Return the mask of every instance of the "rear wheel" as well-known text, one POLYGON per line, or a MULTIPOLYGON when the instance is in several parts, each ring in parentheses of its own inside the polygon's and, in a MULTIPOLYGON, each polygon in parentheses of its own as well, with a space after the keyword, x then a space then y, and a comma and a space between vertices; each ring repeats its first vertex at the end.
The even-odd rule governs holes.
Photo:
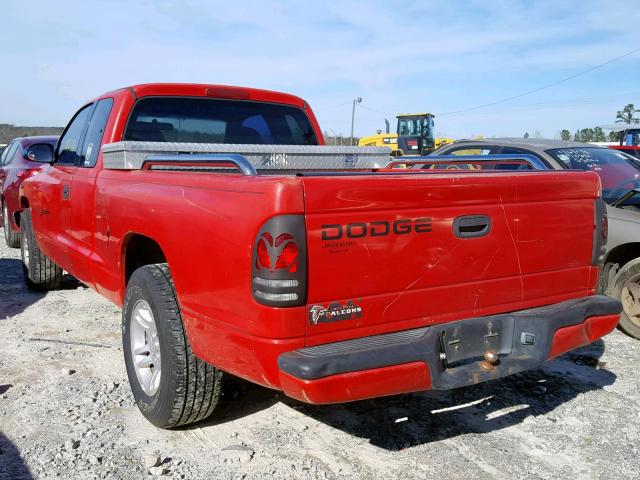
POLYGON ((6 202, 4 202, 2 207, 3 215, 3 226, 5 241, 8 247, 13 248, 20 248, 20 235, 13 232, 11 228, 8 207, 6 202))
POLYGON ((142 414, 153 424, 162 428, 171 428, 196 422, 211 415, 220 398, 222 386, 222 372, 196 357, 193 353, 184 328, 169 268, 166 264, 154 264, 139 268, 133 274, 128 284, 123 313, 123 348, 128 377, 135 400, 142 414))
POLYGON ((614 297, 620 299, 623 306, 619 327, 626 333, 635 338, 640 339, 640 258, 626 264, 621 268, 616 277, 612 293, 614 297))
POLYGON ((23 271, 25 282, 28 288, 40 291, 45 290, 56 289, 61 285, 63 270, 50 259, 41 251, 36 242, 31 218, 30 209, 24 209, 21 218, 20 224, 21 228, 20 243, 23 271))

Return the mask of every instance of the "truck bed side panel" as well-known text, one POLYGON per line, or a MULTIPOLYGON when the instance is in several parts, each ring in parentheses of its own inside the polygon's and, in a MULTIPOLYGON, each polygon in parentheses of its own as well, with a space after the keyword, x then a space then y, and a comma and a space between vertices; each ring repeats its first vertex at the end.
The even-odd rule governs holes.
POLYGON ((244 338, 274 339, 277 349, 278 339, 292 339, 287 349, 296 346, 295 339, 303 339, 305 331, 304 307, 275 309, 257 304, 251 296, 251 250, 260 226, 271 216, 280 213, 301 214, 303 210, 302 185, 295 179, 248 177, 232 174, 206 174, 202 175, 141 171, 122 172, 105 170, 100 175, 98 185, 97 230, 110 233, 96 236, 96 248, 103 263, 96 264, 95 278, 100 291, 122 303, 124 295, 124 250, 132 235, 144 235, 158 242, 170 266, 188 335, 196 354, 225 370, 245 376, 261 369, 257 359, 247 357, 247 350, 235 348, 235 341, 242 342, 244 338))

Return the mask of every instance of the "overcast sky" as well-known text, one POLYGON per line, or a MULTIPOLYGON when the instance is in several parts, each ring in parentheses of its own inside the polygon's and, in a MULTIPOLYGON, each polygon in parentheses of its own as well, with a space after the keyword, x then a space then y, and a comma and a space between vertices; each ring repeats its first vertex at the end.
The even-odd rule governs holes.
POLYGON ((520 136, 526 131, 552 137, 560 130, 614 123, 616 111, 628 102, 640 105, 640 52, 569 81, 522 98, 465 113, 447 114, 515 95, 567 77, 640 47, 640 6, 637 0, 521 1, 406 1, 320 2, 293 0, 279 2, 257 1, 90 1, 1 1, 0 58, 3 66, 0 93, 0 122, 22 125, 63 125, 85 100, 122 86, 146 82, 186 82, 227 84, 281 90, 304 97, 313 107, 323 128, 349 135, 352 98, 364 98, 356 114, 356 135, 367 135, 384 126, 385 114, 393 122, 394 113, 431 111, 437 114, 435 131, 459 138, 475 135, 520 136))

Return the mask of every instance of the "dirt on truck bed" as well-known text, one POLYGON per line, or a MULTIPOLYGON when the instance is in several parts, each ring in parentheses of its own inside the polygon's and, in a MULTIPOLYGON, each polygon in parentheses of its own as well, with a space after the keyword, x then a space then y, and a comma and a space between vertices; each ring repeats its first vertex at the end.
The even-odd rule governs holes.
POLYGON ((250 479, 507 478, 636 478, 640 467, 640 371, 640 343, 616 331, 598 342, 549 362, 541 369, 487 383, 442 393, 433 391, 339 405, 312 406, 299 403, 273 391, 227 376, 221 403, 213 418, 197 425, 171 431, 157 429, 144 419, 134 404, 127 380, 121 347, 121 311, 70 277, 65 279, 64 289, 43 294, 31 292, 24 288, 18 250, 10 249, 0 246, 0 479, 59 478, 87 479, 98 478, 135 479, 156 475, 189 479, 209 478, 250 479))

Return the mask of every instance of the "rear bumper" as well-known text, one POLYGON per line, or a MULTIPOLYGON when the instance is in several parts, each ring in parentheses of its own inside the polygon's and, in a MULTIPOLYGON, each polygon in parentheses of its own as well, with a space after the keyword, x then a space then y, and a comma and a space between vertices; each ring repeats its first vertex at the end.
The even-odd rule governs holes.
POLYGON ((310 403, 335 403, 430 389, 446 390, 502 377, 537 367, 546 360, 578 347, 590 343, 612 331, 617 325, 621 308, 620 302, 605 296, 592 296, 567 301, 552 305, 505 314, 474 318, 410 330, 305 348, 281 354, 278 359, 282 390, 289 396, 310 403), (499 354, 499 360, 492 365, 482 361, 482 353, 490 348, 499 354))

